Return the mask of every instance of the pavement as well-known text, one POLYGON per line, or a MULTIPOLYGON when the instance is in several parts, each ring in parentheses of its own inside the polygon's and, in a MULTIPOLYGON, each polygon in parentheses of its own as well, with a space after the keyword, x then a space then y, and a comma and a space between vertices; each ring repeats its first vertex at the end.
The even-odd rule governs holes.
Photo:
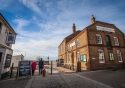
POLYGON ((53 67, 53 73, 51 76, 50 71, 50 67, 48 66, 45 67, 47 71, 46 77, 41 76, 43 75, 38 75, 38 70, 35 71, 35 75, 30 78, 24 77, 18 79, 17 81, 15 77, 14 77, 10 79, 6 79, 0 80, 0 88, 125 88, 125 70, 121 70, 115 71, 107 70, 91 71, 79 72, 77 73, 74 71, 60 67, 53 67))

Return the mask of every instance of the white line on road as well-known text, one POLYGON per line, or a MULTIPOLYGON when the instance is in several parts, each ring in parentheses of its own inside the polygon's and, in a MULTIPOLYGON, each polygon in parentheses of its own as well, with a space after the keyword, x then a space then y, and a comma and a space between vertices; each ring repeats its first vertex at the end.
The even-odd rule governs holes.
MULTIPOLYGON (((87 77, 76 74, 73 73, 74 75, 84 79, 90 81, 88 82, 93 82, 95 84, 99 84, 99 85, 104 87, 107 88, 114 88, 103 83, 96 81, 92 79, 88 78, 87 77)), ((99 86, 99 88, 100 88, 100 87, 99 86)))

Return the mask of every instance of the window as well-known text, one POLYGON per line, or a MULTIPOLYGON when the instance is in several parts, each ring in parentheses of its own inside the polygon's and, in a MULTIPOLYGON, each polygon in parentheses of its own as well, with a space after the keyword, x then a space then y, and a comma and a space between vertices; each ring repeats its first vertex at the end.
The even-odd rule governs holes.
POLYGON ((122 51, 118 50, 117 51, 118 62, 122 62, 122 59, 121 52, 122 51))
POLYGON ((2 23, 0 23, 0 32, 1 34, 2 27, 2 23))
POLYGON ((110 39, 110 36, 108 35, 106 35, 106 40, 107 48, 111 48, 112 47, 110 39))
POLYGON ((112 62, 114 59, 114 57, 112 52, 109 52, 109 58, 112 62))
POLYGON ((81 53, 77 52, 77 61, 76 59, 77 62, 80 61, 80 54, 81 53))
POLYGON ((101 35, 97 34, 96 35, 97 44, 102 44, 102 40, 101 35))
POLYGON ((68 53, 68 64, 70 61, 70 55, 68 53))
POLYGON ((79 40, 77 38, 76 43, 76 48, 79 47, 79 40))
POLYGON ((1 64, 2 56, 2 52, 0 52, 0 62, 1 64))
POLYGON ((117 37, 114 37, 114 39, 115 45, 119 46, 119 42, 117 37))
POLYGON ((68 45, 68 51, 70 51, 70 45, 68 45))
POLYGON ((83 62, 87 62, 87 59, 86 54, 82 54, 81 56, 80 54, 80 61, 83 62))
POLYGON ((99 56, 99 63, 105 63, 104 54, 103 50, 98 50, 99 56))

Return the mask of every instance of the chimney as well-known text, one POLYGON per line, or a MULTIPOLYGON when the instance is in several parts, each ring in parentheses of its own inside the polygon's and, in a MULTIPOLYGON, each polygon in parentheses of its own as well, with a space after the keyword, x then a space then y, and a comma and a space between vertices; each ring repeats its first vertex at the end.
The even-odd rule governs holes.
POLYGON ((91 20, 92 24, 95 23, 95 18, 93 14, 91 20))
POLYGON ((76 31, 76 27, 74 23, 73 22, 72 30, 74 34, 76 31))

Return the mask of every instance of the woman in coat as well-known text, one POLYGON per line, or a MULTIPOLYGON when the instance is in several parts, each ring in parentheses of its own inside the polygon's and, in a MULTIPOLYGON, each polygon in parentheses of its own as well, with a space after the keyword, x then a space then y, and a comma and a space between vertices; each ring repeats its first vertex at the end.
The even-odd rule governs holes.
POLYGON ((32 74, 33 76, 36 69, 36 62, 34 60, 31 65, 32 69, 32 74))

